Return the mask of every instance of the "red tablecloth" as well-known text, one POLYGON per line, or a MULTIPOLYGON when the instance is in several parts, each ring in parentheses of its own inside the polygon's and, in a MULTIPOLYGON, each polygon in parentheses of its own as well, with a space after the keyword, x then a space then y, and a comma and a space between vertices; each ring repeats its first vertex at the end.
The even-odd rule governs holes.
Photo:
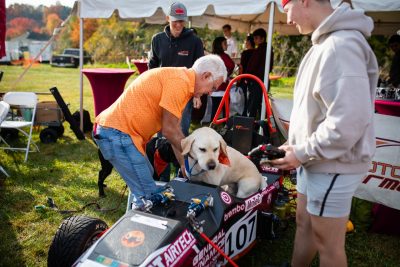
POLYGON ((377 113, 387 115, 396 116, 400 117, 400 101, 393 101, 379 100, 375 100, 375 108, 377 112, 377 113))
POLYGON ((148 63, 147 61, 137 60, 132 60, 131 62, 136 66, 140 74, 148 70, 148 63))
POLYGON ((127 80, 135 71, 126 69, 104 68, 98 68, 96 69, 83 69, 82 71, 88 79, 91 85, 94 98, 95 116, 101 113, 104 109, 108 108, 111 104, 115 102, 117 98, 121 95, 124 89, 127 80))

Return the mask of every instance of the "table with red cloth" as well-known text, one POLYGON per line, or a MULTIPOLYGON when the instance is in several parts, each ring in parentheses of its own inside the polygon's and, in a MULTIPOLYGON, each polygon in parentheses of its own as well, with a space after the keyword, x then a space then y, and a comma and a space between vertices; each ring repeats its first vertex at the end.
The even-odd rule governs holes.
POLYGON ((375 99, 375 109, 377 113, 387 115, 396 116, 400 117, 400 101, 386 100, 381 100, 377 99, 376 101, 375 99))
POLYGON ((133 60, 135 59, 131 60, 131 61, 137 68, 139 72, 139 74, 140 74, 148 70, 148 61, 140 60, 133 60))
POLYGON ((97 68, 95 69, 83 69, 82 72, 86 75, 91 85, 94 99, 95 117, 117 100, 124 90, 125 84, 128 79, 135 71, 127 69, 109 68, 97 68))

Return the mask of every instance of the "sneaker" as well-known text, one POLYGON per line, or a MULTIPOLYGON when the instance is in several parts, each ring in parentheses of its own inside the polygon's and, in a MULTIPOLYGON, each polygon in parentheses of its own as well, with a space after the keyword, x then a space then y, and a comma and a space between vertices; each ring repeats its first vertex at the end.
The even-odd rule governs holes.
POLYGON ((141 204, 136 203, 132 203, 132 210, 136 210, 140 211, 147 212, 152 208, 153 204, 150 200, 148 200, 142 199, 143 203, 144 204, 140 203, 141 204))

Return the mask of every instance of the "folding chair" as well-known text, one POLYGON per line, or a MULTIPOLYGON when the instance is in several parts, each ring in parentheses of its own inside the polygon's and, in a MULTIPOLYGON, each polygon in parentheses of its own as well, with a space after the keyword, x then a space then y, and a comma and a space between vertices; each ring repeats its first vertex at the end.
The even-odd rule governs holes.
MULTIPOLYGON (((3 101, 0 101, 0 124, 6 117, 8 113, 10 108, 9 104, 3 101)), ((4 168, 0 165, 0 172, 4 173, 8 178, 9 176, 7 172, 6 172, 4 168)), ((0 142, 2 139, 1 134, 0 136, 0 142)), ((1 132, 1 128, 0 130, 1 132)))
POLYGON ((22 116, 15 116, 7 117, 0 125, 0 129, 16 129, 20 132, 27 137, 27 145, 25 148, 21 147, 14 147, 8 144, 4 139, 5 138, 0 137, 0 141, 4 142, 7 146, 0 147, 1 149, 14 150, 20 150, 25 151, 25 163, 27 160, 29 152, 40 151, 36 144, 32 140, 32 133, 36 111, 37 101, 37 97, 35 93, 29 92, 7 92, 3 97, 4 102, 10 105, 11 109, 18 109, 22 112, 22 116), (29 133, 23 129, 29 127, 29 133), (33 151, 30 149, 31 143, 34 147, 33 151))

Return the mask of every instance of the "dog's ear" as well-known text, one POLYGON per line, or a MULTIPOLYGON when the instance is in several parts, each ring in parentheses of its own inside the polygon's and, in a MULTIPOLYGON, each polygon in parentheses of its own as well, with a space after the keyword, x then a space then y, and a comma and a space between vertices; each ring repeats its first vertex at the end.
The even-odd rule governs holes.
POLYGON ((220 153, 218 159, 219 163, 224 164, 230 166, 230 162, 227 151, 227 145, 223 138, 220 138, 220 153))
POLYGON ((193 135, 189 135, 189 136, 181 140, 182 154, 182 155, 186 155, 190 152, 192 145, 194 141, 194 137, 193 135))

